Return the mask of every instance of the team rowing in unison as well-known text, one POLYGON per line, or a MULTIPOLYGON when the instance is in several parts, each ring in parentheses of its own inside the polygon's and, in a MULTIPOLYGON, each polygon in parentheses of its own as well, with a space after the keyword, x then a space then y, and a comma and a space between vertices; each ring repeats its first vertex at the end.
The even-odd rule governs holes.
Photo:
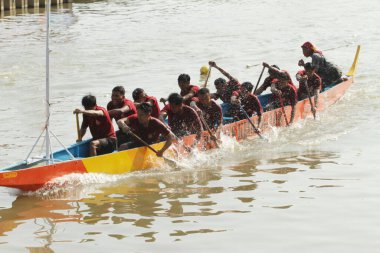
MULTIPOLYGON (((125 97, 125 89, 121 86, 113 87, 111 100, 107 105, 107 109, 97 105, 96 97, 89 95, 83 97, 82 102, 84 109, 75 109, 73 114, 83 114, 83 120, 78 135, 80 141, 89 127, 93 139, 90 144, 90 156, 110 153, 116 150, 124 150, 148 145, 162 141, 166 141, 161 149, 156 151, 157 156, 161 157, 174 141, 188 135, 195 134, 197 140, 192 147, 184 147, 189 151, 201 140, 203 130, 207 130, 210 135, 210 145, 218 146, 221 129, 223 122, 223 117, 230 117, 235 121, 258 115, 258 121, 256 126, 252 125, 255 129, 256 133, 260 135, 261 115, 265 111, 290 105, 292 109, 289 123, 285 117, 287 125, 293 123, 297 101, 309 98, 314 118, 318 103, 318 94, 328 86, 343 81, 342 72, 337 66, 327 61, 322 52, 309 42, 305 42, 302 47, 304 57, 311 57, 311 62, 298 61, 298 65, 304 68, 296 73, 296 79, 299 83, 299 88, 295 86, 289 73, 275 65, 263 63, 263 70, 267 67, 269 76, 265 79, 262 85, 255 89, 251 82, 240 82, 212 61, 209 62, 210 68, 218 69, 228 80, 224 78, 217 78, 214 83, 217 92, 211 93, 207 87, 201 88, 190 84, 190 76, 186 74, 179 75, 178 82, 180 93, 172 93, 166 98, 161 98, 160 101, 166 105, 161 109, 157 100, 154 96, 150 96, 141 88, 135 89, 132 94, 133 102, 125 97), (268 89, 272 92, 272 97, 264 109, 257 97, 268 89), (112 119, 116 120, 119 130, 115 132, 112 119), (223 102, 222 106, 217 103, 218 98, 223 102), (310 101, 313 96, 315 101, 310 101)), ((207 84, 208 76, 205 85, 207 84)))

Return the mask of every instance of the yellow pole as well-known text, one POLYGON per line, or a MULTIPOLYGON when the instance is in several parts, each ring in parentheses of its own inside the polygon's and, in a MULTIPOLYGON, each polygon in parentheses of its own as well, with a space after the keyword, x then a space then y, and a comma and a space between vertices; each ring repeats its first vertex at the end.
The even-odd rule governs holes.
POLYGON ((360 51, 361 46, 359 45, 358 44, 355 56, 354 61, 349 71, 346 75, 349 76, 353 76, 355 75, 356 67, 358 59, 358 58, 360 51))
POLYGON ((78 112, 77 114, 76 112, 76 120, 77 136, 77 141, 82 141, 82 137, 80 131, 79 116, 78 112))

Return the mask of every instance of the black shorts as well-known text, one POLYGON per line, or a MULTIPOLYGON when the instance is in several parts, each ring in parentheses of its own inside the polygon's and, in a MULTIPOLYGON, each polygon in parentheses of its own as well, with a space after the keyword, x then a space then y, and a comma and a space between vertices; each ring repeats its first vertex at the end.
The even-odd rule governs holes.
POLYGON ((98 139, 100 145, 97 149, 97 154, 100 155, 104 154, 111 153, 115 150, 116 150, 116 138, 112 138, 108 137, 110 138, 106 138, 98 139))
POLYGON ((117 147, 121 146, 120 145, 128 142, 131 141, 131 137, 127 134, 121 131, 121 130, 117 130, 119 131, 116 131, 117 143, 117 147))

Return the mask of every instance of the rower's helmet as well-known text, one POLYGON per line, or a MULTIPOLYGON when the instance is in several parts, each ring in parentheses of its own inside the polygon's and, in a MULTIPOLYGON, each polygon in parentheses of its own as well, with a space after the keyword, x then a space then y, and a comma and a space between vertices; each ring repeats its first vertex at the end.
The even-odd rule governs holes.
POLYGON ((208 67, 204 65, 204 67, 203 65, 200 69, 200 73, 201 75, 205 75, 208 74, 209 70, 209 68, 208 67))

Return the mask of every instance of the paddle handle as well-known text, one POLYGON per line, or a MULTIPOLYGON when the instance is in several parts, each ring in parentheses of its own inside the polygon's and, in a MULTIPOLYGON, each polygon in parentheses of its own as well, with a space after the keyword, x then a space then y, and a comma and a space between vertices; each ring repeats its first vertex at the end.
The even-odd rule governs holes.
POLYGON ((210 66, 207 76, 205 82, 203 86, 205 89, 207 87, 207 83, 210 76, 212 67, 210 66))
MULTIPOLYGON (((216 138, 209 127, 202 114, 199 114, 200 119, 203 124, 204 126, 205 124, 206 129, 211 137, 214 139, 216 139, 216 138)), ((216 141, 215 140, 215 144, 218 149, 219 147, 216 141)))
POLYGON ((263 67, 258 80, 253 93, 255 93, 257 89, 263 74, 264 70, 265 70, 265 66, 263 66, 263 67))
POLYGON ((76 115, 76 123, 77 135, 77 139, 78 141, 82 141, 82 138, 80 130, 79 118, 79 114, 77 112, 76 115))
POLYGON ((316 114, 313 103, 312 102, 311 96, 309 88, 307 84, 307 80, 305 83, 305 87, 307 92, 309 101, 313 115, 314 119, 316 119, 316 114))
POLYGON ((258 136, 262 139, 263 139, 263 137, 260 133, 258 129, 254 124, 247 113, 243 108, 244 107, 240 106, 240 109, 243 113, 251 125, 258 136))
POLYGON ((286 112, 285 112, 283 100, 281 96, 280 95, 279 99, 281 107, 281 110, 283 115, 285 119, 286 125, 289 126, 289 124, 288 120, 286 116, 286 112))
POLYGON ((130 130, 129 133, 140 142, 145 146, 155 153, 156 155, 158 152, 158 151, 152 147, 146 142, 143 140, 137 135, 130 130))

